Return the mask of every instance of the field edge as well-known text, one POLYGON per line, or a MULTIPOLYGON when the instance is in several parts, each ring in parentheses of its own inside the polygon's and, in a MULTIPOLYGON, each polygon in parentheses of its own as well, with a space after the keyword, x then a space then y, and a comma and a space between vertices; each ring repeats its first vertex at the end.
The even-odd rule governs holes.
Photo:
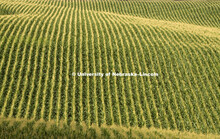
POLYGON ((40 138, 51 138, 55 137, 57 138, 61 137, 72 138, 185 138, 183 139, 192 138, 216 138, 220 138, 220 135, 216 134, 208 134, 198 133, 186 131, 171 130, 165 129, 150 128, 128 127, 130 128, 114 125, 109 126, 107 125, 103 125, 100 127, 93 125, 89 127, 84 123, 79 125, 75 123, 71 123, 70 125, 66 125, 65 123, 61 121, 58 123, 54 121, 47 122, 43 120, 36 121, 32 120, 21 119, 13 118, 8 118, 0 117, 0 136, 3 138, 40 138))

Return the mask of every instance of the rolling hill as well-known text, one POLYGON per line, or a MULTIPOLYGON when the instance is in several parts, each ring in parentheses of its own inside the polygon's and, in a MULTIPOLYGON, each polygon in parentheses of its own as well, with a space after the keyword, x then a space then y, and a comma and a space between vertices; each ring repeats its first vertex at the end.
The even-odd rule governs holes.
POLYGON ((43 121, 47 124, 54 122, 58 125, 63 122, 66 126, 71 125, 84 126, 87 130, 91 127, 102 128, 105 135, 110 127, 117 127, 115 132, 111 131, 110 138, 112 134, 116 135, 120 127, 126 131, 130 129, 148 133, 163 138, 171 134, 175 137, 187 135, 192 138, 192 134, 199 133, 203 135, 218 136, 220 132, 220 16, 220 1, 209 0, 187 1, 162 0, 158 1, 135 0, 26 0, 0 0, 0 111, 1 123, 0 128, 1 132, 8 128, 7 122, 14 119, 24 121, 29 120, 33 122, 43 121), (163 134, 158 136, 155 132, 163 134))

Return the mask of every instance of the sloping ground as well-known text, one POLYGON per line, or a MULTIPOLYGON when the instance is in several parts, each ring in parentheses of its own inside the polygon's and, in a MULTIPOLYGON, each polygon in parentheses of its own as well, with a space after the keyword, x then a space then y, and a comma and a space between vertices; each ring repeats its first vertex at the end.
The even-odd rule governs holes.
POLYGON ((220 134, 220 53, 220 34, 219 21, 220 1, 196 1, 192 2, 186 1, 160 1, 156 2, 148 1, 99 1, 89 0, 85 1, 51 0, 0 0, 0 9, 15 14, 0 15, 0 116, 11 119, 11 118, 53 121, 63 121, 68 124, 73 122, 99 126, 104 125, 116 125, 120 127, 129 127, 156 128, 183 131, 191 131, 201 133, 209 133, 220 134), (99 73, 107 73, 111 72, 122 73, 137 73, 141 72, 150 73, 158 73, 157 77, 117 77, 113 76, 103 77, 88 77, 71 76, 76 72, 99 73))

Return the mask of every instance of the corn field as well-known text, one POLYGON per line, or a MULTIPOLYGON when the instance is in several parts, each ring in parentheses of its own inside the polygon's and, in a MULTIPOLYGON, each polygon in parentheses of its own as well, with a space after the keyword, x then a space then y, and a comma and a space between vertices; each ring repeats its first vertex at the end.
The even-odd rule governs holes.
POLYGON ((7 119, 21 119, 59 123, 61 122, 70 125, 74 123, 81 125, 102 127, 104 125, 130 128, 153 128, 157 129, 185 131, 207 134, 220 134, 220 13, 220 1, 177 1, 169 0, 165 1, 129 0, 125 1, 121 0, 0 0, 0 117, 7 119), (72 73, 157 73, 159 76, 76 76, 72 73))

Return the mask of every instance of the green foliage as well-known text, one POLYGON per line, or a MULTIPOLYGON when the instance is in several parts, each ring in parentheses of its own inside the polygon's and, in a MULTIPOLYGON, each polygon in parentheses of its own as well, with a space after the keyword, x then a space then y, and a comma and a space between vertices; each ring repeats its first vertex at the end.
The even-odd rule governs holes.
MULTIPOLYGON (((72 1, 40 0, 0 0, 0 117, 26 119, 63 122, 68 126, 75 122, 80 125, 84 122, 89 129, 88 134, 75 131, 71 131, 68 127, 61 129, 57 127, 45 132, 45 126, 41 126, 38 130, 29 132, 28 128, 24 128, 19 132, 19 137, 41 134, 46 137, 61 136, 67 133, 76 138, 80 137, 85 138, 89 135, 95 139, 97 130, 89 126, 116 125, 122 127, 132 127, 168 129, 182 131, 191 131, 199 133, 207 133, 220 134, 220 88, 219 84, 220 72, 220 28, 219 19, 220 1, 158 1, 132 0, 125 1, 113 0, 104 1, 100 0, 78 0, 72 1), (103 73, 137 73, 141 72, 150 73, 158 73, 158 77, 117 77, 113 76, 95 77, 72 76, 72 72, 103 73)), ((120 138, 125 136, 133 138, 133 132, 129 131, 122 134, 116 130, 109 131, 100 127, 100 131, 107 139, 113 134, 120 138)), ((1 127, 1 133, 5 131, 4 138, 10 135, 11 139, 16 136, 16 125, 9 128, 5 122, 1 127)), ((142 134, 134 134, 141 138, 142 134)), ((164 137, 158 133, 155 133, 159 137, 164 137)), ((27 127, 32 128, 30 123, 27 127)))

